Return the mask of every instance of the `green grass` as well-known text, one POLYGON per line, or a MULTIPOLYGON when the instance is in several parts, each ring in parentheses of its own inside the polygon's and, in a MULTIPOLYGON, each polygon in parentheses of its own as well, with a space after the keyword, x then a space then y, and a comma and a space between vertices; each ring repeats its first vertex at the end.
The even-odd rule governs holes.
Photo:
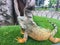
MULTIPOLYGON (((51 8, 50 8, 36 8, 36 10, 43 11, 49 10, 47 11, 52 10, 51 8)), ((53 7, 53 10, 56 10, 56 6, 54 9, 53 7)), ((60 8, 58 8, 58 11, 60 11, 60 8)))
POLYGON ((51 0, 52 5, 53 4, 56 4, 57 0, 51 0))
MULTIPOLYGON (((15 39, 18 37, 22 37, 23 36, 20 32, 21 28, 17 25, 13 26, 4 26, 0 27, 0 45, 49 45, 54 44, 48 40, 44 41, 39 41, 41 42, 37 41, 36 41, 29 37, 26 43, 22 44, 18 43, 15 39)), ((45 18, 47 17, 42 17, 34 16, 33 18, 37 25, 43 27, 44 28, 53 29, 53 26, 47 21, 48 19, 52 22, 56 23, 58 27, 58 31, 56 35, 55 36, 55 37, 59 37, 60 39, 60 27, 59 29, 60 25, 60 21, 55 19, 45 18)))
POLYGON ((46 11, 44 10, 49 10, 51 8, 46 8, 42 7, 44 8, 37 8, 35 9, 40 11, 41 10, 46 11))

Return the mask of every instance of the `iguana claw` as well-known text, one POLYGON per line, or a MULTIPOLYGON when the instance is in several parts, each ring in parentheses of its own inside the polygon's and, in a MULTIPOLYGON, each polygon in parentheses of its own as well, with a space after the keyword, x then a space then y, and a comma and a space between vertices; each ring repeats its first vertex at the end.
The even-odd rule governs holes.
POLYGON ((19 38, 19 36, 16 40, 20 43, 25 43, 26 41, 26 39, 24 38, 19 38))

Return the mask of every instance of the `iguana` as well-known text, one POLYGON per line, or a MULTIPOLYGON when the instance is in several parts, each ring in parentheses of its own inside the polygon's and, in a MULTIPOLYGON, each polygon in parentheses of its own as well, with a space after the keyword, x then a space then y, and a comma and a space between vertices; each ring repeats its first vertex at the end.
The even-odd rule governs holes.
MULTIPOLYGON (((20 16, 20 13, 17 7, 18 7, 17 2, 18 1, 14 0, 14 2, 15 6, 14 4, 16 13, 18 15, 17 18, 18 18, 18 22, 19 22, 22 28, 25 28, 24 31, 25 29, 24 34, 24 38, 19 38, 19 36, 16 40, 20 43, 23 43, 27 41, 28 37, 29 36, 35 40, 39 41, 48 40, 48 39, 54 43, 60 42, 60 38, 54 38, 55 33, 56 35, 57 30, 57 26, 54 24, 52 24, 54 27, 53 31, 52 31, 49 29, 42 28, 36 25, 35 24, 33 20, 32 19, 33 16, 32 16, 30 12, 32 12, 25 9, 27 8, 23 9, 26 10, 23 12, 27 12, 23 14, 26 14, 24 16, 27 16, 23 18, 25 19, 21 18, 22 16, 20 16), (27 17, 27 18, 26 19, 26 17, 27 17)), ((25 6, 28 7, 30 6, 25 6)))
POLYGON ((46 29, 33 24, 32 25, 32 21, 31 23, 28 19, 28 21, 25 21, 26 27, 27 27, 25 31, 24 32, 24 38, 19 38, 18 36, 17 40, 19 43, 23 43, 27 41, 28 37, 28 36, 34 39, 35 40, 39 41, 48 40, 48 38, 51 42, 55 43, 60 42, 60 38, 54 38, 54 36, 57 32, 57 28, 56 24, 51 23, 54 27, 55 28, 51 31, 50 29, 46 29))

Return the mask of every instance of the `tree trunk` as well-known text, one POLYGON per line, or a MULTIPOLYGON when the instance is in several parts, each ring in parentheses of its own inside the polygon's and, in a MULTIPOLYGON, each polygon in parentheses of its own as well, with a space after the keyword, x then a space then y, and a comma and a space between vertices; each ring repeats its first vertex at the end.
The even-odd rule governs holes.
POLYGON ((56 11, 58 11, 59 5, 59 0, 57 0, 56 9, 56 11))
POLYGON ((12 25, 13 23, 13 13, 12 10, 13 12, 12 7, 12 0, 0 0, 0 25, 12 25))

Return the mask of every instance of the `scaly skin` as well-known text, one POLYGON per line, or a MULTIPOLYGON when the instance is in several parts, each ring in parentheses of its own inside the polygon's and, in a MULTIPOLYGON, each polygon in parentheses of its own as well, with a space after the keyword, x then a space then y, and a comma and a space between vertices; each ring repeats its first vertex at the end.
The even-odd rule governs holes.
MULTIPOLYGON (((60 38, 56 38, 52 37, 56 34, 57 30, 56 24, 55 26, 54 24, 54 28, 51 32, 51 30, 39 27, 38 26, 33 24, 33 23, 28 20, 28 21, 25 22, 26 28, 24 34, 24 38, 17 38, 17 40, 19 43, 23 43, 27 41, 28 37, 29 36, 35 40, 39 41, 48 40, 48 38, 51 42, 55 43, 60 42, 60 38)), ((52 24, 53 26, 53 23, 52 24)))
POLYGON ((43 40, 47 40, 51 35, 51 31, 50 33, 49 29, 46 29, 34 26, 30 26, 27 31, 28 35, 32 38, 39 41, 43 40))

